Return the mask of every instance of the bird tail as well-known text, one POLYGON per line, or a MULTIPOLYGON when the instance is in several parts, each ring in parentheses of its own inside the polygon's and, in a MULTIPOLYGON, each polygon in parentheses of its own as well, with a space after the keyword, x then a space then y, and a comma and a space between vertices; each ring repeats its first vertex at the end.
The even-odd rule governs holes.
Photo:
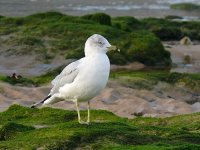
POLYGON ((38 102, 32 105, 31 108, 34 108, 42 104, 48 99, 52 96, 50 95, 49 94, 46 98, 41 101, 38 102))

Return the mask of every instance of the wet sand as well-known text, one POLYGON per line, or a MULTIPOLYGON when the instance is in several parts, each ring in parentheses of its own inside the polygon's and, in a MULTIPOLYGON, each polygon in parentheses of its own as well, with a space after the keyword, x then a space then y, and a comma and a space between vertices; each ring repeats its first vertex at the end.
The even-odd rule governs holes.
MULTIPOLYGON (((159 117, 166 117, 181 114, 186 114, 200 111, 200 98, 198 94, 193 94, 182 87, 178 86, 171 85, 166 83, 158 83, 153 90, 141 89, 134 89, 127 87, 123 86, 116 81, 110 80, 107 86, 100 95, 91 100, 91 109, 101 109, 110 111, 117 115, 122 117, 133 118, 135 117, 135 114, 140 114, 144 116, 159 117)), ((0 83, 1 90, 0 91, 0 111, 6 110, 10 105, 14 104, 18 104, 29 107, 34 103, 44 98, 48 93, 51 87, 51 85, 44 86, 40 87, 27 87, 13 86, 6 83, 0 83)), ((75 110, 75 106, 73 102, 63 101, 56 104, 50 105, 50 107, 60 108, 65 109, 71 110, 75 110)), ((81 110, 87 109, 87 103, 81 103, 81 110)))
POLYGON ((171 58, 174 65, 174 67, 172 67, 171 72, 179 72, 184 73, 182 72, 189 73, 200 73, 200 46, 199 42, 196 43, 191 45, 185 46, 187 45, 181 45, 180 42, 176 41, 172 41, 170 42, 164 42, 164 45, 168 48, 166 48, 171 54, 171 58), (192 61, 188 64, 185 63, 184 58, 186 55, 190 56, 191 60, 192 61))

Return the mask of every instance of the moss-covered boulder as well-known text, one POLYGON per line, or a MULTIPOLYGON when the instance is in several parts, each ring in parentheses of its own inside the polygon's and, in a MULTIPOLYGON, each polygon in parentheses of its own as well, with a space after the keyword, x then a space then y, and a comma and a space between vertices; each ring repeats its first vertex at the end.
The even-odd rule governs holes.
POLYGON ((177 4, 173 4, 169 6, 173 9, 181 10, 192 11, 197 10, 195 11, 200 11, 200 5, 192 3, 175 3, 177 4))
POLYGON ((111 25, 111 17, 108 15, 104 13, 98 13, 94 14, 90 14, 82 16, 81 18, 89 20, 91 20, 100 24, 105 25, 111 25))
POLYGON ((138 29, 142 29, 144 27, 142 23, 138 20, 133 17, 128 16, 126 17, 116 17, 112 19, 112 22, 113 26, 119 29, 126 31, 134 31, 138 29))
POLYGON ((141 21, 145 24, 146 28, 147 28, 151 31, 157 36, 161 39, 164 40, 174 40, 179 39, 183 36, 179 25, 181 23, 171 21, 166 19, 147 18, 145 19, 144 19, 141 21))
MULTIPOLYGON (((199 143, 200 145, 199 125, 200 113, 164 118, 157 118, 137 117, 133 119, 120 118, 109 112, 101 110, 91 110, 92 123, 89 125, 82 125, 77 123, 77 115, 75 111, 72 111, 56 109, 51 108, 33 109, 15 105, 10 108, 6 111, 0 113, 0 120, 1 118, 0 126, 3 126, 0 133, 0 136, 4 138, 0 142, 0 149, 7 149, 11 150, 22 149, 96 149, 142 149, 157 149, 161 150, 170 149, 186 149, 197 150, 200 148, 199 143), (30 126, 36 126, 34 125, 43 126, 42 128, 35 129, 30 126), (22 114, 25 111, 30 112, 22 118, 22 114), (13 116, 15 116, 15 123, 12 123, 8 120, 14 120, 13 116)), ((86 117, 87 115, 87 111, 81 111, 81 114, 86 117)))
POLYGON ((146 65, 151 66, 169 66, 171 63, 170 53, 164 49, 164 48, 159 38, 158 38, 153 34, 150 32, 143 30, 132 33, 128 38, 127 36, 127 42, 122 46, 127 48, 125 54, 124 54, 129 61, 138 61, 146 65))
POLYGON ((1 127, 0 132, 0 141, 8 140, 14 138, 14 136, 18 133, 27 131, 34 130, 35 128, 31 126, 27 126, 19 124, 12 122, 10 122, 6 124, 1 127))
POLYGON ((164 18, 167 19, 171 20, 176 19, 183 19, 183 17, 175 15, 168 15, 164 18))
POLYGON ((151 18, 144 18, 146 19, 142 19, 141 21, 146 29, 152 32, 162 40, 180 40, 182 37, 187 36, 191 38, 193 41, 194 39, 199 40, 200 38, 200 22, 198 21, 192 21, 180 22, 167 19, 151 18))

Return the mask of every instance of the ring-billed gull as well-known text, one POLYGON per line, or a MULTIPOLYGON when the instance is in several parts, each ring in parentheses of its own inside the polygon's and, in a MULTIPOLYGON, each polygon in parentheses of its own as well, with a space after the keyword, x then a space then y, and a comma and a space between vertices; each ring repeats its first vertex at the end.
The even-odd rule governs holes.
POLYGON ((112 46, 102 35, 95 34, 90 37, 86 40, 85 47, 84 51, 86 56, 74 62, 65 67, 61 73, 51 82, 53 86, 48 96, 43 100, 33 105, 32 108, 37 106, 41 104, 44 105, 48 104, 52 104, 63 100, 75 102, 78 115, 78 122, 82 124, 88 124, 90 121, 90 105, 89 100, 98 95, 105 87, 107 83, 109 75, 110 69, 110 63, 109 59, 106 54, 109 51, 113 50, 117 50, 116 46, 112 46), (88 115, 87 122, 82 121, 80 115, 79 106, 79 102, 85 102, 86 100, 88 103, 88 115))

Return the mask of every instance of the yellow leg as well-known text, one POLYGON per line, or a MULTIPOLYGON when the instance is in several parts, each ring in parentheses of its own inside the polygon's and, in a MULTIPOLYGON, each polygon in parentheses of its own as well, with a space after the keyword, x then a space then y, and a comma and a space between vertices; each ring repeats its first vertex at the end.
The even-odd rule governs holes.
POLYGON ((78 122, 81 123, 81 120, 79 107, 78 101, 76 100, 75 102, 78 115, 78 122))
MULTIPOLYGON (((78 122, 81 124, 89 124, 89 122, 85 122, 81 120, 81 118, 80 113, 78 100, 75 100, 76 107, 78 115, 78 122)), ((89 121, 90 121, 90 120, 89 119, 89 121)))
POLYGON ((87 123, 90 123, 90 102, 88 100, 88 109, 87 107, 88 111, 88 114, 87 123))

